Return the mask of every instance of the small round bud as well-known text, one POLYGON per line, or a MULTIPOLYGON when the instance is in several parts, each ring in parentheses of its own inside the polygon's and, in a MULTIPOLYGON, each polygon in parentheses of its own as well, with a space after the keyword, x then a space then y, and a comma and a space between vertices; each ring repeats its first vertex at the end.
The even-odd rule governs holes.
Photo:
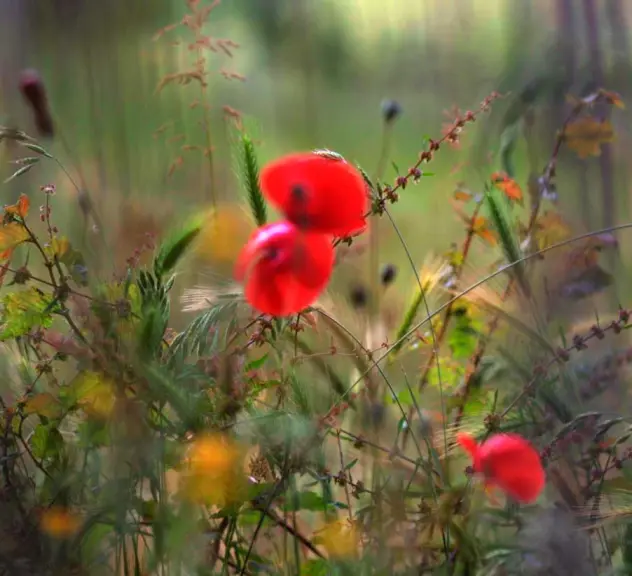
POLYGON ((382 102, 381 107, 384 120, 388 123, 392 122, 402 113, 402 109, 399 103, 394 100, 387 99, 382 102))
POLYGON ((358 285, 353 287, 350 293, 350 299, 352 304, 356 309, 360 309, 365 307, 367 303, 368 299, 368 294, 366 289, 362 285, 358 285))
POLYGON ((386 264, 383 268, 381 272, 381 282, 383 286, 388 286, 393 282, 396 277, 397 273, 397 268, 392 264, 386 264))

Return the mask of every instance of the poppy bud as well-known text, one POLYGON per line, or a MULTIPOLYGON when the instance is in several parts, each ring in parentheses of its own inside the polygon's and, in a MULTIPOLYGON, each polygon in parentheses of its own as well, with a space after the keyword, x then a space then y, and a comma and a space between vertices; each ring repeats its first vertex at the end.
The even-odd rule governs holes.
POLYGON ((361 309, 365 307, 367 303, 368 299, 368 294, 366 289, 362 285, 358 285, 353 287, 350 293, 350 299, 352 304, 355 309, 361 309))
POLYGON ((381 274, 381 282, 383 286, 387 286, 391 284, 394 280, 397 274, 397 268, 392 264, 388 264, 383 267, 381 274))
POLYGON ((400 105, 397 101, 388 99, 383 101, 381 105, 382 112, 385 122, 390 123, 397 119, 398 116, 402 113, 402 109, 400 105))
POLYGON ((43 82, 39 74, 34 69, 25 70, 21 73, 19 85, 21 93, 33 111, 35 124, 40 135, 51 137, 54 133, 53 123, 48 104, 46 92, 43 82))

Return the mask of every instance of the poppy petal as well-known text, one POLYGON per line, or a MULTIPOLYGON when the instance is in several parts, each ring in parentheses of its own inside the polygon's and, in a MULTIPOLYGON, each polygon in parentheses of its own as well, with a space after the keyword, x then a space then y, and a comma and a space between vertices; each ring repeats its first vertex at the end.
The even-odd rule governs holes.
POLYGON ((469 454, 472 459, 475 459, 478 449, 478 445, 474 437, 467 433, 460 432, 456 435, 456 439, 459 445, 469 454))
POLYGON ((301 228, 337 236, 347 236, 366 227, 365 215, 368 209, 369 199, 366 182, 358 170, 346 161, 313 153, 298 153, 285 156, 265 166, 261 173, 261 185, 264 195, 283 212, 286 218, 301 228))
POLYGON ((329 237, 319 234, 303 232, 287 221, 281 221, 264 226, 255 231, 240 254, 235 267, 236 280, 246 280, 245 293, 246 299, 253 307, 261 312, 277 316, 285 316, 299 312, 314 302, 327 285, 333 269, 334 251, 329 237))
POLYGON ((512 434, 497 434, 489 439, 480 446, 479 453, 484 474, 508 494, 520 502, 529 503, 535 501, 543 490, 545 483, 545 474, 538 451, 525 439, 518 435, 512 434))

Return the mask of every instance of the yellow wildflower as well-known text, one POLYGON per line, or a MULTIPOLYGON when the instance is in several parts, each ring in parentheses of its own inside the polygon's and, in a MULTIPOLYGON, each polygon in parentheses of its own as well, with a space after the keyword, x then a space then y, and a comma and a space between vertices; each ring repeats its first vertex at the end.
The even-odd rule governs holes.
POLYGON ((79 529, 82 523, 79 515, 65 508, 57 506, 53 506, 42 513, 40 519, 40 527, 42 531, 53 538, 62 539, 67 539, 72 537, 79 529))

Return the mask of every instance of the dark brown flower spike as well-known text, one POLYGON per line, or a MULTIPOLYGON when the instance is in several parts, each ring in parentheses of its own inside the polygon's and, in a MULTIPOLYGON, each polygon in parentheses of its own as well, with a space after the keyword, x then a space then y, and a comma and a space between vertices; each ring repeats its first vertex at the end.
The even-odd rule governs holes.
POLYGON ((41 77, 38 72, 32 69, 28 69, 21 72, 19 85, 20 91, 30 107, 34 115, 34 119, 37 130, 41 136, 50 137, 54 136, 54 129, 53 122, 48 103, 45 87, 41 77))

